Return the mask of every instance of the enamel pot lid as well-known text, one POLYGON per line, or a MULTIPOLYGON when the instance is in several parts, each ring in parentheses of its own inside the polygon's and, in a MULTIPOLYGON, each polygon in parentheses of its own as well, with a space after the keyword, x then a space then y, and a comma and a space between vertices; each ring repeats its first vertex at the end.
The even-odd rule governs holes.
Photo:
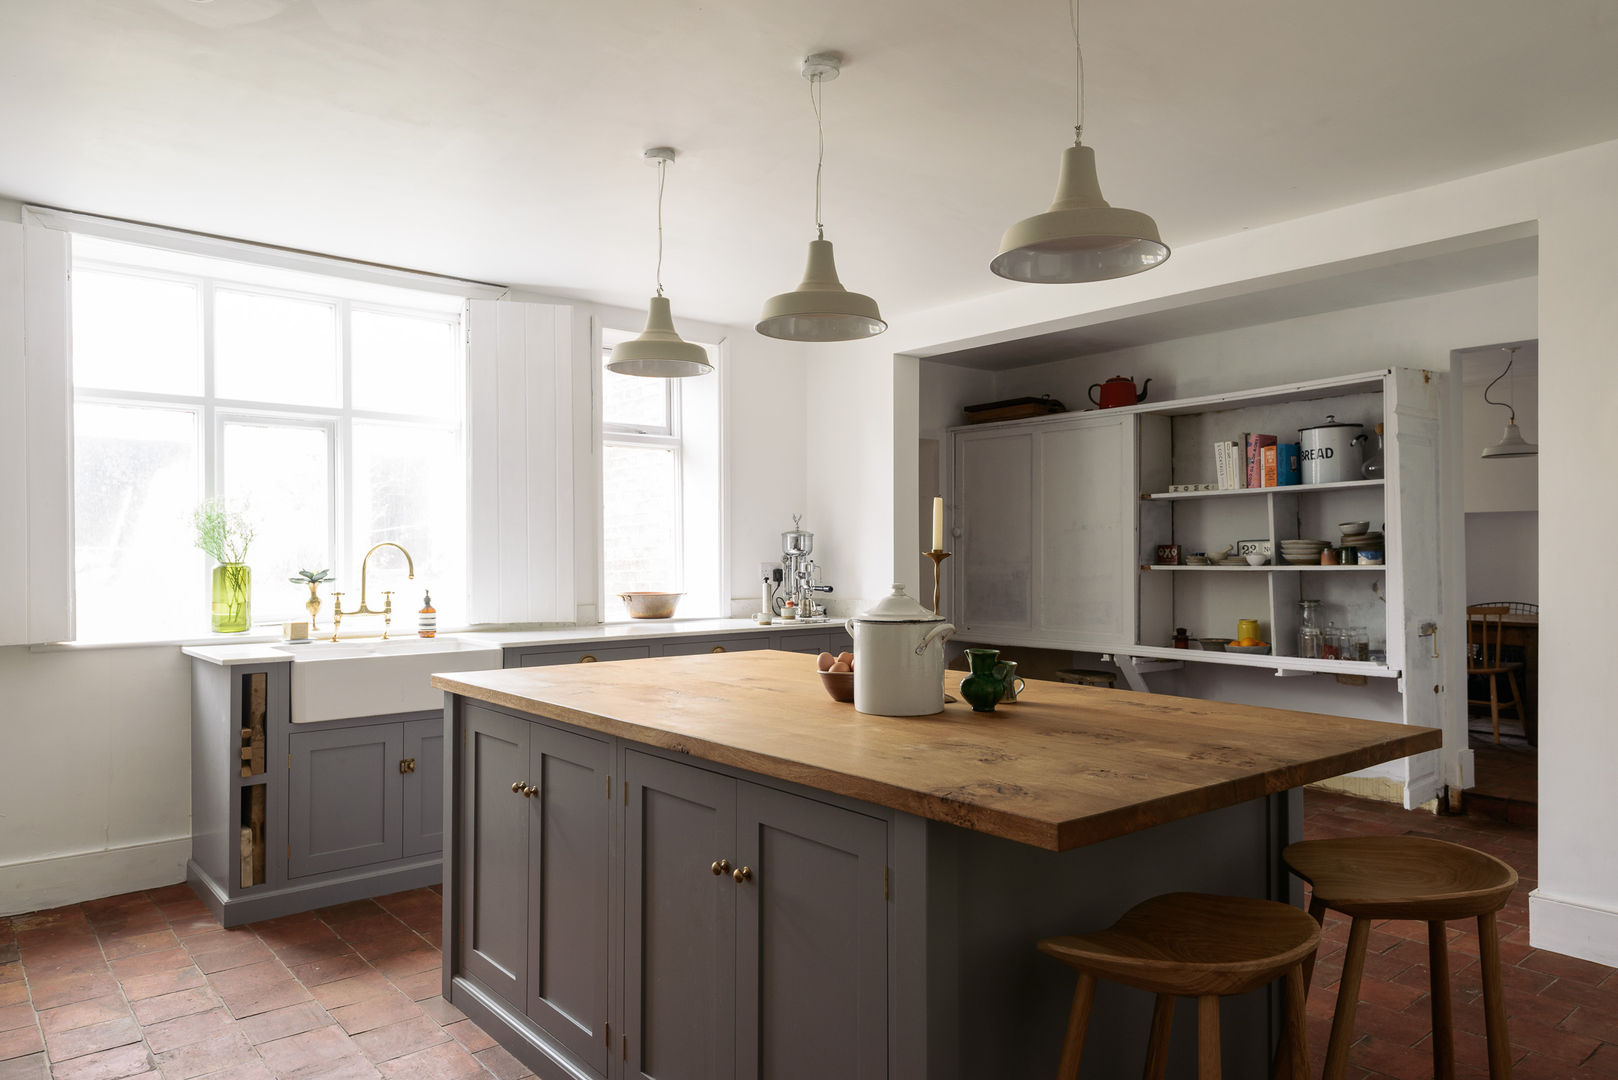
POLYGON ((1365 426, 1361 423, 1336 422, 1334 414, 1328 414, 1325 423, 1321 424, 1299 429, 1300 433, 1306 431, 1318 430, 1326 428, 1362 428, 1365 426))
POLYGON ((916 600, 905 593, 905 585, 896 582, 892 587, 892 592, 865 612, 857 616, 855 621, 882 623, 928 623, 945 621, 943 616, 936 614, 924 607, 916 600))

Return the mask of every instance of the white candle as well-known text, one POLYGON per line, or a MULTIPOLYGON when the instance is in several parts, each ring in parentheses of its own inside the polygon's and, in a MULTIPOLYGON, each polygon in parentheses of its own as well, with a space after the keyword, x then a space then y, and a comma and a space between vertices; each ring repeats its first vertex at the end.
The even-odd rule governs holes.
POLYGON ((943 497, 936 497, 933 501, 932 536, 931 551, 943 551, 943 497))

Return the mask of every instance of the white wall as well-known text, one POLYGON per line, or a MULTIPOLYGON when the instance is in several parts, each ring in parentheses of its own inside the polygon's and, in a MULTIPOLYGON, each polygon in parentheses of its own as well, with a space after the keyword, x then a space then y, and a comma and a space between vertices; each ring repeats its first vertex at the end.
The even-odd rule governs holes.
POLYGON ((1512 601, 1539 602, 1539 514, 1534 511, 1467 513, 1466 518, 1466 603, 1473 604, 1494 601, 1512 601))

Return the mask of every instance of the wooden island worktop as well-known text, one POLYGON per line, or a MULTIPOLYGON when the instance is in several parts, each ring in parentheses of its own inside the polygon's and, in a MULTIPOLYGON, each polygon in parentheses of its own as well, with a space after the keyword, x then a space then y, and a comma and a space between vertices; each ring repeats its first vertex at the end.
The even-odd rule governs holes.
POLYGON ((812 660, 791 652, 750 651, 595 665, 468 672, 435 676, 432 684, 451 693, 1046 849, 1063 851, 1441 747, 1439 729, 1030 680, 1019 701, 982 715, 960 701, 929 717, 871 717, 826 696, 812 660))
MULTIPOLYGON (((1030 680, 1019 701, 983 715, 960 703, 930 717, 874 717, 829 699, 807 654, 749 651, 433 676, 446 693, 444 995, 546 1080, 824 1080, 956 1080, 1053 1075, 1062 1040, 1072 975, 1033 949, 1038 938, 1104 925, 1145 897, 1178 889, 1299 900, 1279 853, 1302 833, 1301 785, 1441 746, 1437 729, 1030 680)), ((1138 1070, 1151 1001, 1104 989, 1096 997, 1083 1071, 1102 1076, 1138 1070)), ((1265 990, 1229 1001, 1222 1011, 1227 1076, 1265 1073, 1279 1027, 1278 999, 1265 990)), ((1196 1024, 1188 1012, 1175 1025, 1169 1069, 1190 1073, 1196 1024)))

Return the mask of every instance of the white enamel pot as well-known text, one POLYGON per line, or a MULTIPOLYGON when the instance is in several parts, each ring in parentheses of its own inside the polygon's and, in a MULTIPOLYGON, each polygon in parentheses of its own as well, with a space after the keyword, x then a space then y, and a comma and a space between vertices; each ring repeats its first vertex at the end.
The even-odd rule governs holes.
POLYGON ((1303 484, 1331 483, 1361 479, 1361 446, 1366 440, 1362 424, 1337 422, 1334 416, 1328 415, 1325 423, 1299 430, 1301 449, 1301 470, 1303 484))
POLYGON ((854 703, 857 711, 873 715, 900 716, 932 715, 943 710, 945 660, 944 643, 956 628, 906 595, 902 584, 894 584, 892 593, 865 613, 847 620, 845 625, 854 641, 854 703))

